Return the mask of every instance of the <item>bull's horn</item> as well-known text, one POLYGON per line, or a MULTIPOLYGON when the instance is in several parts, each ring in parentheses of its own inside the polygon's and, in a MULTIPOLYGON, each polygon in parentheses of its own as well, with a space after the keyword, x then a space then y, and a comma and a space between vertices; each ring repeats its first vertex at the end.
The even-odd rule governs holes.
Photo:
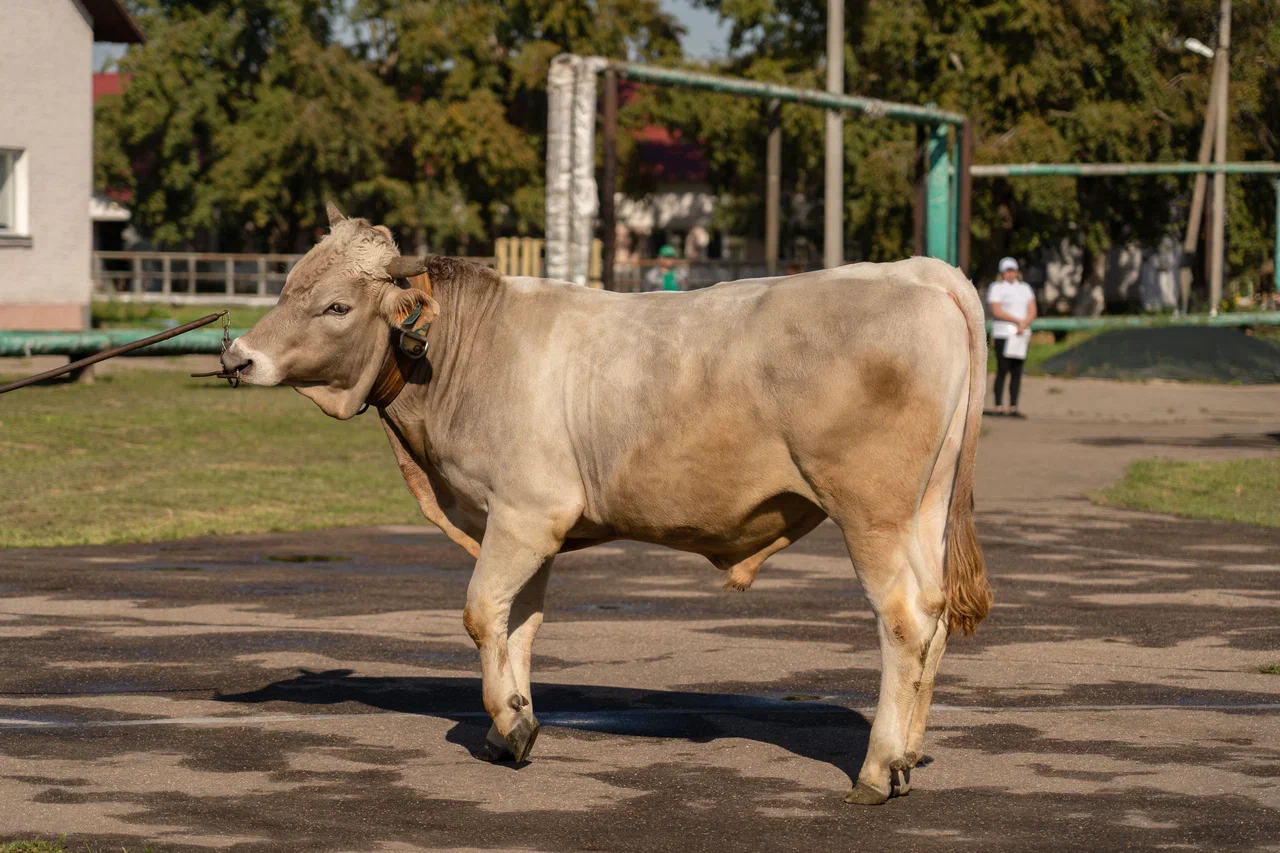
POLYGON ((393 259, 386 264, 385 269, 390 278, 409 278, 427 273, 424 259, 410 256, 402 256, 393 259))
POLYGON ((333 201, 330 200, 326 202, 326 211, 329 225, 332 227, 346 219, 344 215, 333 201))

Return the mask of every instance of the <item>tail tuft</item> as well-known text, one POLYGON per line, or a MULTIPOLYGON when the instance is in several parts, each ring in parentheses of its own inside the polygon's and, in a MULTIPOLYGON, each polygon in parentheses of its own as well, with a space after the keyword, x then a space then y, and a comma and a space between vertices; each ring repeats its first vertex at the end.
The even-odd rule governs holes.
POLYGON ((972 493, 957 512, 958 496, 953 496, 953 504, 949 519, 945 574, 946 609, 949 634, 961 630, 967 636, 974 635, 978 625, 988 614, 993 602, 993 595, 985 573, 984 557, 976 534, 972 493))
POLYGON ((986 576, 984 557, 977 538, 974 520, 974 481, 977 447, 981 426, 983 401, 985 396, 987 348, 983 307, 972 284, 955 269, 946 280, 950 292, 965 318, 969 332, 969 389, 965 426, 948 514, 946 555, 944 568, 946 604, 949 633, 961 629, 966 636, 973 634, 979 624, 989 613, 994 598, 986 576))

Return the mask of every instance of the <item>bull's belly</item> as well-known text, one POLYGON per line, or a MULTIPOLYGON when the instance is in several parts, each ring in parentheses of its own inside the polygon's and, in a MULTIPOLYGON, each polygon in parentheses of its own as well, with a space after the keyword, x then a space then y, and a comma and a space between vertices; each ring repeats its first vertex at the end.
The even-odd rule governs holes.
POLYGON ((813 526, 815 516, 823 516, 822 511, 806 496, 793 492, 782 492, 748 501, 719 502, 697 500, 708 496, 695 493, 683 498, 660 502, 646 507, 631 507, 607 520, 593 521, 586 520, 569 535, 571 539, 603 540, 608 539, 628 539, 661 545, 704 555, 710 558, 738 558, 761 551, 799 528, 813 526))

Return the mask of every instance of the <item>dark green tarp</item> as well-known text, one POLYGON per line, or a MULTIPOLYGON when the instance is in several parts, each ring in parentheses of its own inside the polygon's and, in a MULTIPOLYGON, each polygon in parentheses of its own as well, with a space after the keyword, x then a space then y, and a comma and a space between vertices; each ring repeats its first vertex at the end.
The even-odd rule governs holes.
POLYGON ((1054 376, 1126 379, 1161 379, 1226 383, 1259 384, 1280 382, 1280 345, 1268 339, 1251 336, 1238 329, 1189 326, 1119 330, 1098 335, 1045 361, 1040 368, 1043 372, 1054 376))

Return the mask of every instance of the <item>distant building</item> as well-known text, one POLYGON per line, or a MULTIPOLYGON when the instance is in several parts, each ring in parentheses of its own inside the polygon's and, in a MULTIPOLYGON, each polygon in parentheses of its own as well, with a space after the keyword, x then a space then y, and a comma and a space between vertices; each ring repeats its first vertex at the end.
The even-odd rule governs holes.
POLYGON ((0 329, 81 329, 88 326, 92 271, 93 85, 92 46, 94 42, 142 43, 142 34, 119 0, 5 0, 0 40, 0 78, 6 85, 0 104, 0 329))
POLYGON ((636 131, 635 138, 641 174, 654 189, 642 197, 636 198, 617 193, 615 197, 619 234, 618 244, 622 261, 632 258, 653 258, 663 244, 672 244, 681 256, 692 258, 706 257, 707 236, 711 228, 716 202, 708 181, 708 168, 705 158, 697 147, 665 127, 647 126, 636 131))
MULTIPOLYGON (((716 212, 720 200, 711 187, 708 162, 697 141, 684 136, 680 131, 657 125, 646 125, 633 131, 639 176, 649 190, 640 196, 615 193, 617 263, 624 264, 656 257, 661 245, 671 245, 680 257, 693 261, 713 260, 762 262, 766 253, 763 239, 725 233, 715 226, 716 212)), ((814 205, 801 192, 793 192, 783 198, 784 223, 798 228, 806 221, 814 205)), ((799 235, 780 247, 782 257, 807 268, 812 252, 807 239, 799 235)), ((636 98, 636 83, 619 81, 619 101, 624 105, 636 98)))
MULTIPOLYGON (((128 249, 141 250, 136 233, 128 230, 132 216, 128 205, 133 199, 128 191, 107 193, 95 192, 91 199, 89 215, 92 225, 92 251, 119 251, 128 249)), ((106 95, 121 95, 131 76, 114 72, 100 72, 93 75, 93 103, 96 108, 100 98, 106 95)))

